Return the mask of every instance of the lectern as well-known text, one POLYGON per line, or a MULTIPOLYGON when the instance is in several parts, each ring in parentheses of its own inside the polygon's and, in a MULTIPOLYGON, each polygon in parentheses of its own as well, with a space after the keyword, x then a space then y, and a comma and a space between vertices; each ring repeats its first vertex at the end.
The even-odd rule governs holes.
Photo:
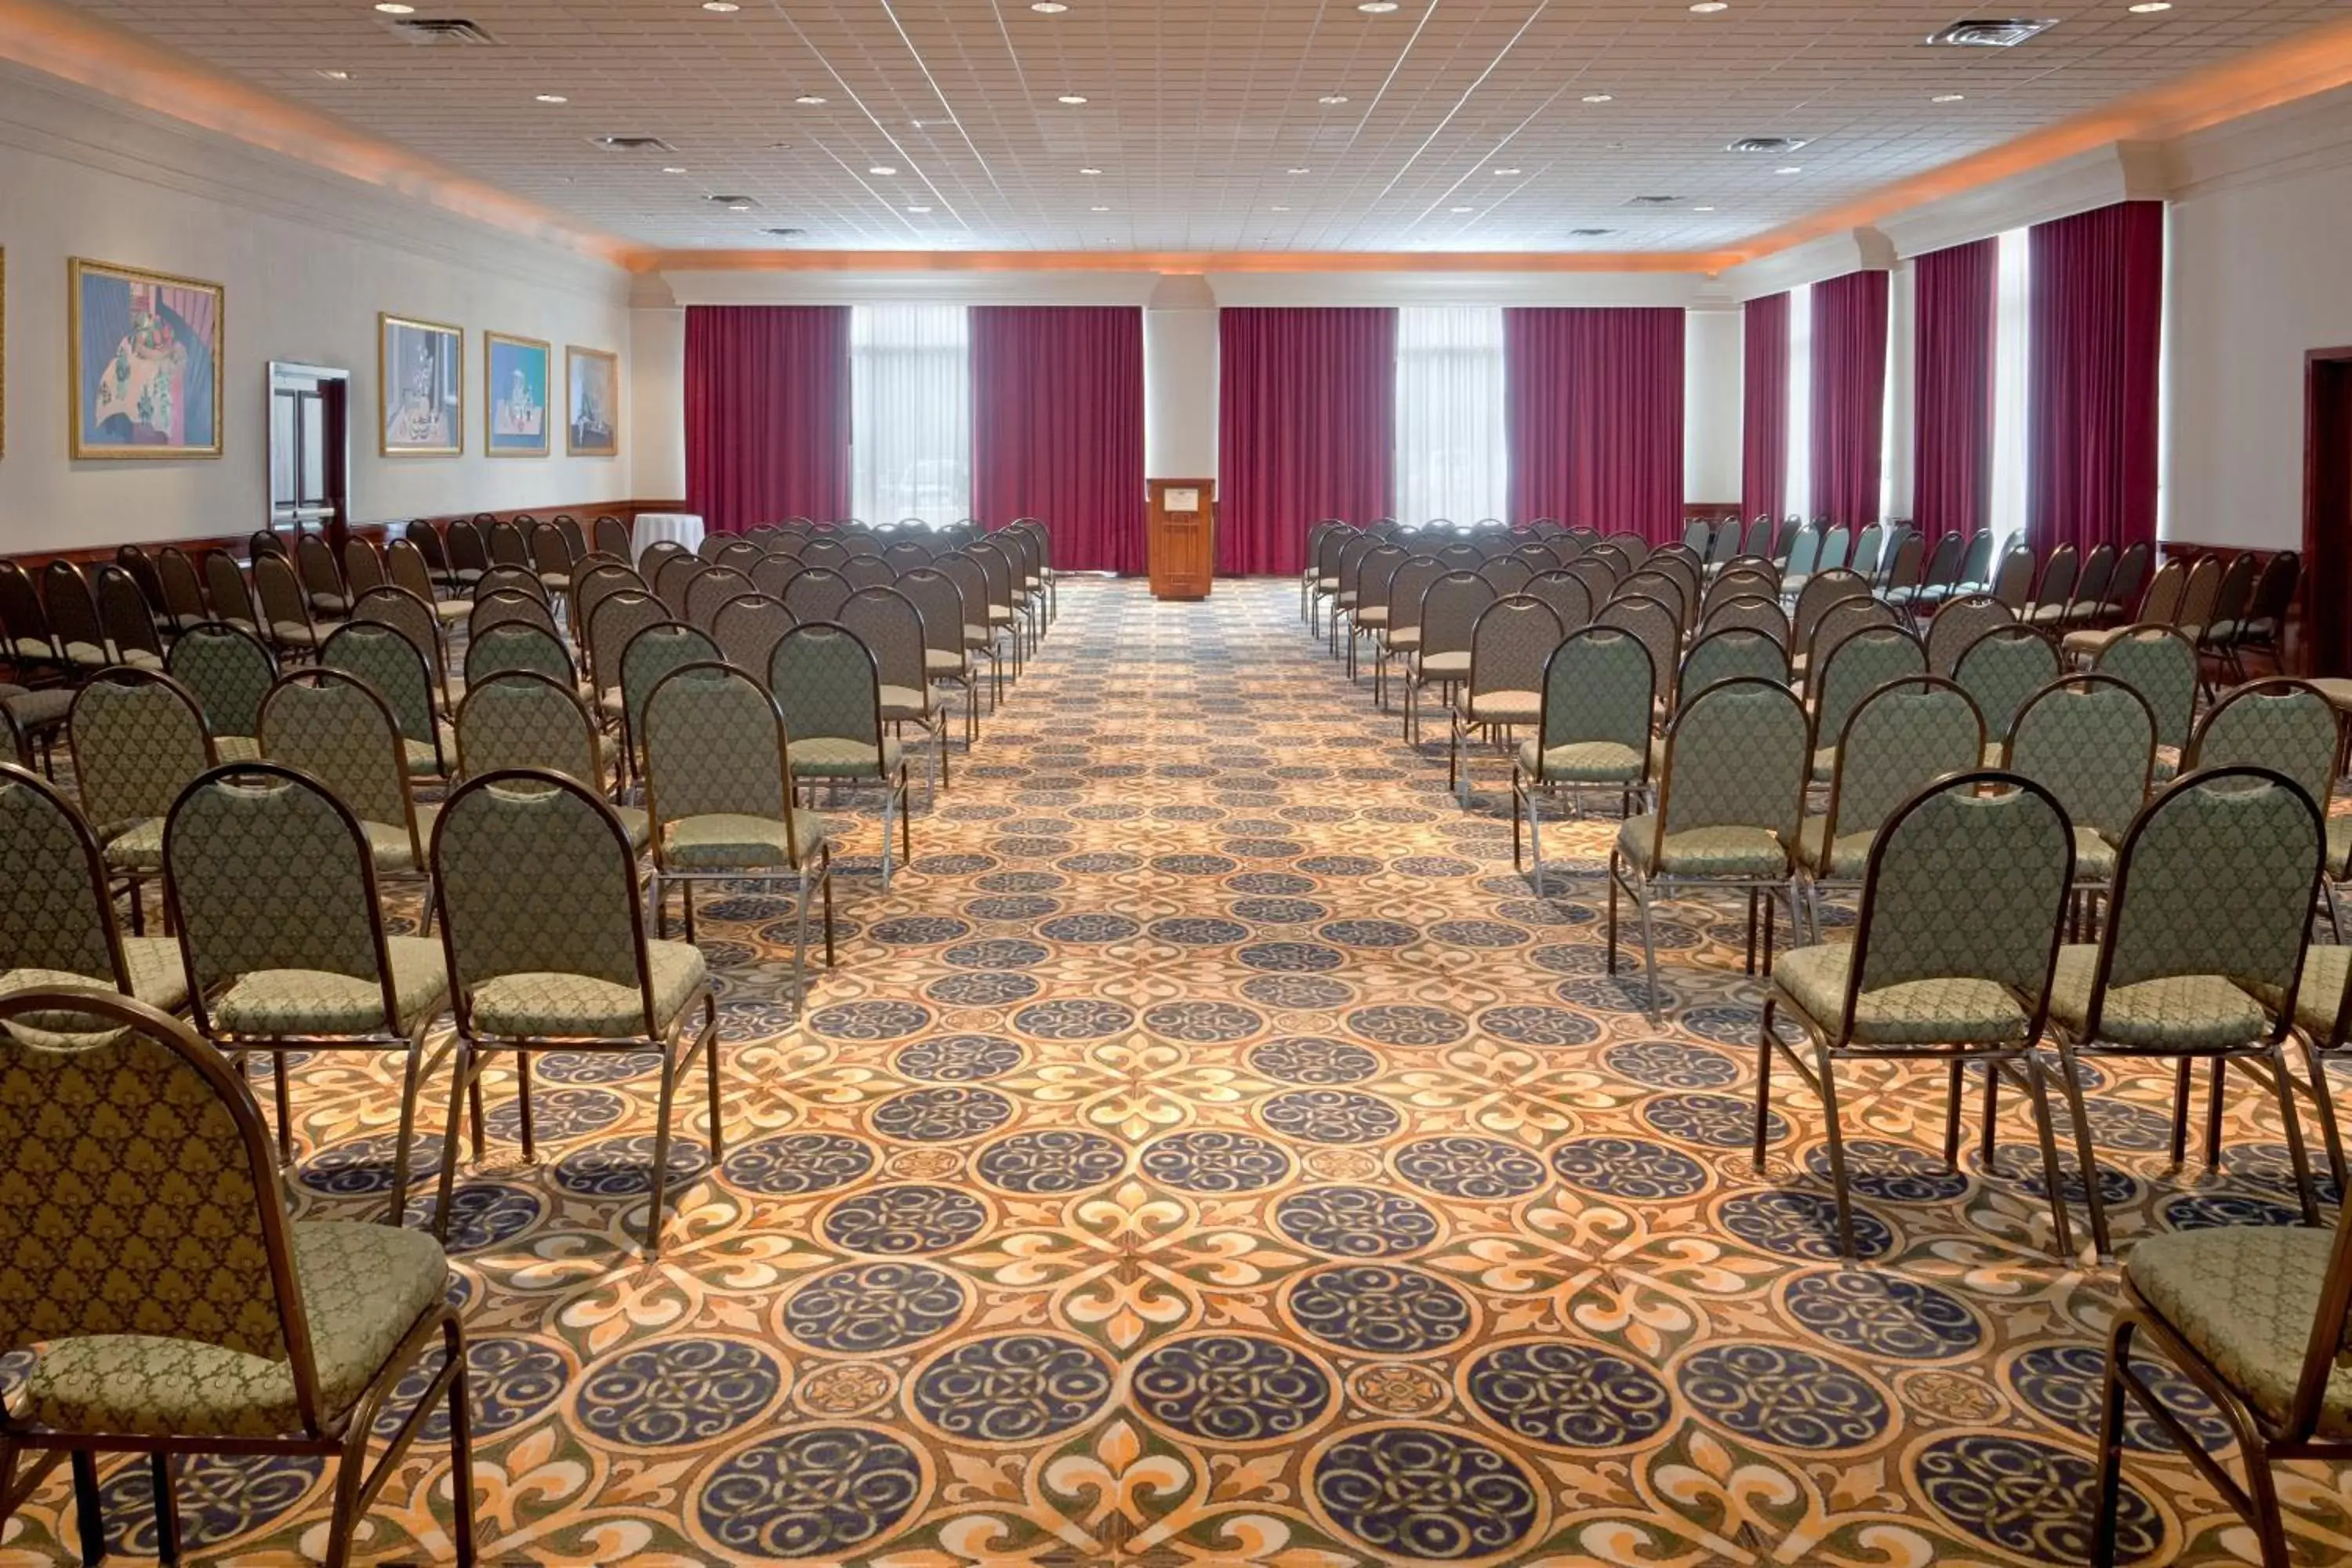
POLYGON ((1195 600, 1209 596, 1214 570, 1214 480, 1196 479, 1153 479, 1149 481, 1148 562, 1151 593, 1160 599, 1195 600))

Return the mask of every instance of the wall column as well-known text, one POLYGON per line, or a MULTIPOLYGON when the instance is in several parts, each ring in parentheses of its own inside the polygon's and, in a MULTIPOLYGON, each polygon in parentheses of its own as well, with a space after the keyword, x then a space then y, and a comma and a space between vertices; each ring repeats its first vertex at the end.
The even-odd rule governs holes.
POLYGON ((1203 276, 1163 274, 1147 305, 1144 316, 1145 353, 1146 476, 1178 479, 1214 478, 1217 472, 1218 363, 1219 314, 1216 299, 1203 276))

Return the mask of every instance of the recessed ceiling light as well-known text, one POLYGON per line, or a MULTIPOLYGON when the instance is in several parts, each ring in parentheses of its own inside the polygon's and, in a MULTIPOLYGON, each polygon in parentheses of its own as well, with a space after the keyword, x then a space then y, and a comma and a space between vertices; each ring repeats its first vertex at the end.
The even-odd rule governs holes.
POLYGON ((1058 100, 1061 104, 1075 106, 1086 104, 1088 100, 1086 96, 1073 93, 1066 93, 1058 96, 1058 100))
POLYGON ((1474 205, 1454 205, 1449 210, 1455 214, 1467 214, 1475 211, 1474 205))
POLYGON ((1696 213, 1712 213, 1717 209, 1712 205, 1696 205, 1691 210, 1696 213))
POLYGON ((1030 7, 1033 11, 1042 14, 1055 15, 1066 12, 1069 7, 1060 0, 1032 0, 1030 7))
POLYGON ((1519 175, 1522 171, 1517 167, 1499 167, 1494 170, 1494 174, 1498 176, 1513 176, 1519 175))
POLYGON ((412 15, 415 9, 414 5, 401 3, 397 0, 378 0, 373 8, 378 12, 389 15, 400 16, 412 15))
POLYGON ((1111 209, 1107 205, 1098 205, 1091 207, 1090 210, 1097 213, 1103 213, 1108 212, 1111 209))
POLYGON ((663 172, 667 174, 682 174, 688 172, 684 166, 664 166, 663 172))
POLYGON ((2144 15, 2159 13, 2172 9, 2170 0, 2140 0, 2140 3, 2132 4, 2127 8, 2131 13, 2144 15))
POLYGON ((1727 0, 1696 0, 1696 3, 1691 4, 1688 8, 1693 13, 1706 15, 1719 13, 1728 8, 1727 0))
POLYGON ((1792 175, 1801 174, 1802 170, 1801 166, 1792 165, 1785 165, 1776 169, 1775 174, 1781 175, 1792 175))
POLYGON ((1286 213, 1292 210, 1288 205, 1271 205, 1270 210, 1279 213, 1286 213))
POLYGON ((895 175, 898 172, 895 166, 880 164, 869 166, 869 174, 882 176, 895 175))
POLYGON ((824 96, 813 94, 803 94, 798 96, 794 100, 797 104, 804 106, 814 106, 825 104, 827 100, 824 96))
POLYGON ((1345 94, 1327 94, 1320 97, 1318 100, 1323 105, 1339 105, 1347 103, 1349 100, 1345 94))
POLYGON ((744 213, 752 210, 751 204, 744 202, 728 204, 727 210, 739 213, 744 213))
POLYGON ((1399 9, 1398 0, 1361 0, 1356 8, 1360 12, 1377 15, 1392 13, 1399 9))
POLYGON ((1606 93, 1594 93, 1582 96, 1582 101, 1589 104, 1602 104, 1613 101, 1613 95, 1606 93))
POLYGON ((562 94, 542 93, 536 95, 536 101, 546 104, 563 104, 568 102, 568 98, 562 94))
POLYGON ((929 205, 908 205, 906 209, 910 214, 929 214, 932 209, 929 205))
POLYGON ((732 0, 702 0, 702 8, 708 12, 718 14, 731 14, 740 11, 740 5, 732 0))
POLYGON ((316 74, 327 79, 337 81, 345 81, 351 79, 351 74, 348 70, 334 68, 321 68, 317 70, 316 74))
POLYGON ((1083 166, 1077 171, 1083 175, 1100 175, 1103 172, 1101 168, 1093 166, 1083 166))
POLYGON ((1965 94, 1954 92, 1936 95, 1931 98, 1931 102, 1937 104, 1945 104, 1964 101, 1965 94))

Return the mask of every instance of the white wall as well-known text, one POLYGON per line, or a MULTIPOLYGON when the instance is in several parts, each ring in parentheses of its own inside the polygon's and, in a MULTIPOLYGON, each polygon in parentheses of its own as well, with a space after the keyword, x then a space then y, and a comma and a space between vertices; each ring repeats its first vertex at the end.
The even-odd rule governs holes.
POLYGON ((1689 310, 1685 314, 1685 472, 1684 498, 1687 503, 1738 506, 1741 493, 1741 433, 1743 412, 1742 353, 1744 317, 1739 309, 1689 310))
POLYGON ((624 449, 634 452, 633 471, 638 499, 683 500, 687 493, 683 397, 685 353, 683 308, 639 305, 629 311, 630 368, 634 374, 628 393, 630 421, 624 449))
POLYGON ((0 552, 91 547, 126 541, 241 533, 267 522, 266 363, 280 358, 352 371, 352 507, 359 522, 464 510, 574 506, 633 497, 629 431, 618 458, 569 458, 559 427, 548 459, 490 459, 484 455, 483 331, 492 330, 551 342, 553 412, 561 422, 565 345, 620 353, 627 397, 631 330, 620 269, 433 212, 404 197, 325 174, 190 128, 93 100, 12 68, 0 76, 0 246, 6 247, 6 451, 0 458, 0 552), (74 255, 225 284, 224 455, 205 460, 68 460, 67 258, 74 255), (450 323, 466 329, 467 454, 456 458, 383 458, 377 454, 377 312, 381 310, 450 323))

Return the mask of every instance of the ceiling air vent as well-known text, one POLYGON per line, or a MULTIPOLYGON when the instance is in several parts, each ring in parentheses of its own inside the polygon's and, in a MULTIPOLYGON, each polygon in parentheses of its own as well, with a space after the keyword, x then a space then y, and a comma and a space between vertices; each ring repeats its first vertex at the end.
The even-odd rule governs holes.
POLYGON ((746 195, 710 195, 705 199, 711 204, 732 212, 750 212, 758 205, 754 199, 746 195))
POLYGON ((611 134, 589 137, 593 144, 609 151, 619 152, 650 152, 669 153, 675 151, 672 146, 657 137, 644 135, 611 134))
POLYGON ((1617 233, 1614 229, 1603 227, 1579 227, 1568 231, 1570 237, 1593 238, 1609 236, 1617 233))
POLYGON ((1765 135, 1742 137, 1727 144, 1727 151, 1746 153, 1778 153, 1792 152, 1808 145, 1812 138, 1801 136, 1780 136, 1765 135))
POLYGON ((2035 19, 2011 18, 2001 19, 1963 18, 1928 36, 1925 42, 1930 45, 1983 47, 2010 47, 2020 45, 2058 25, 2057 18, 2035 19))
POLYGON ((766 235, 783 239, 794 239, 804 237, 805 233, 803 229, 793 227, 770 227, 762 230, 766 235))
POLYGON ((1630 198, 1626 205, 1639 206, 1664 206, 1676 204, 1685 199, 1676 195, 1643 195, 1630 198))
POLYGON ((499 41, 479 25, 468 19, 455 17, 403 16, 386 19, 389 28, 408 42, 420 45, 471 46, 495 46, 499 41))

